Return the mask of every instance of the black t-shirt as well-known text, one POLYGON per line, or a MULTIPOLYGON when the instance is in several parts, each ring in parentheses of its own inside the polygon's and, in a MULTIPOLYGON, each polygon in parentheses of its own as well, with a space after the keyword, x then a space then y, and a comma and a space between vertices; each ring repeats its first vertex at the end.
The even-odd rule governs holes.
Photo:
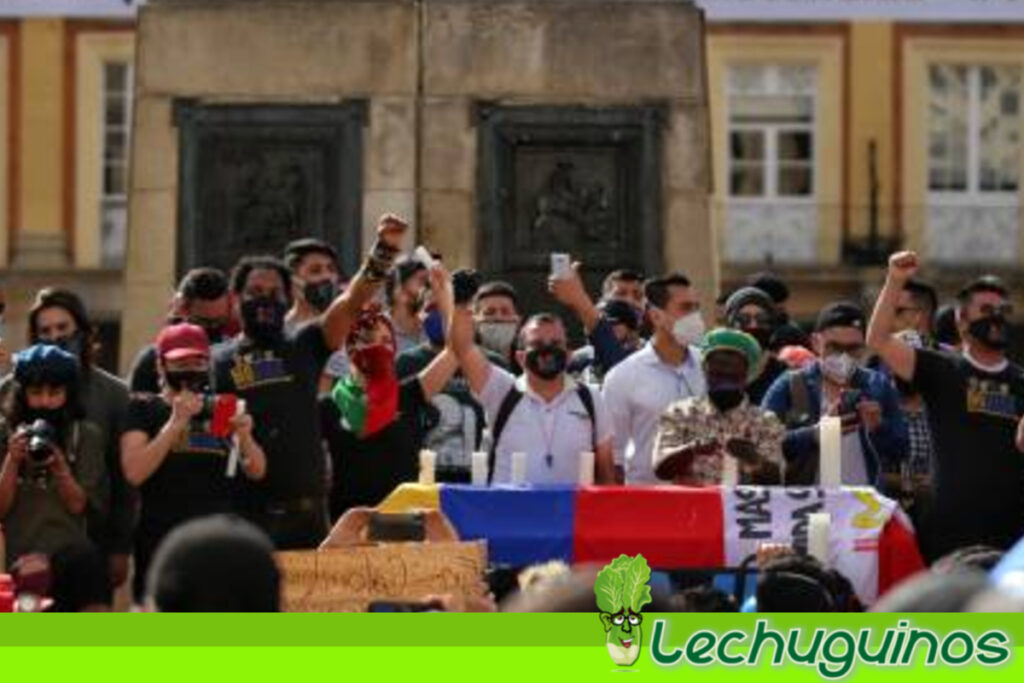
MULTIPOLYGON (((193 518, 231 510, 232 480, 225 474, 231 447, 230 440, 217 437, 207 431, 208 426, 194 420, 189 429, 172 448, 155 472, 140 485, 141 513, 140 528, 154 527, 167 528, 193 518)), ((155 395, 135 395, 129 404, 126 431, 142 431, 151 439, 157 436, 171 417, 172 409, 162 397, 155 395)))
POLYGON ((936 457, 934 476, 934 512, 925 525, 926 554, 935 557, 966 545, 984 543, 1007 548, 1024 534, 1024 456, 1015 446, 1016 429, 1024 408, 1024 369, 1011 363, 1003 371, 992 373, 978 369, 962 356, 928 350, 917 350, 914 382, 926 402, 936 457))
POLYGON ((129 388, 131 392, 156 394, 161 392, 157 367, 157 353, 155 345, 150 345, 142 349, 133 362, 129 375, 129 388))
POLYGON ((319 323, 309 323, 287 337, 274 349, 257 348, 250 341, 238 338, 213 348, 214 388, 217 393, 234 394, 246 401, 246 410, 254 419, 254 437, 264 450, 267 460, 267 477, 262 481, 247 485, 246 504, 259 508, 271 504, 324 495, 324 461, 317 398, 319 377, 330 354, 319 323))
POLYGON ((342 425, 340 412, 333 401, 325 397, 321 405, 324 435, 329 444, 333 467, 333 480, 330 505, 333 520, 353 506, 376 506, 401 483, 418 480, 419 452, 423 442, 424 422, 428 405, 418 377, 411 377, 400 383, 398 413, 391 424, 368 438, 361 439, 342 425))

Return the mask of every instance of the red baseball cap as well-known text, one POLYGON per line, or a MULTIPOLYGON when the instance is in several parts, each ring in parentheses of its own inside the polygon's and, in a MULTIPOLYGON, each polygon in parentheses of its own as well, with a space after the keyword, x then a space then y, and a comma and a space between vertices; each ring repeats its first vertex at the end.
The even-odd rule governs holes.
POLYGON ((175 360, 191 357, 210 357, 210 345, 206 333, 202 327, 188 323, 181 323, 165 327, 156 338, 156 346, 158 354, 162 359, 175 360))

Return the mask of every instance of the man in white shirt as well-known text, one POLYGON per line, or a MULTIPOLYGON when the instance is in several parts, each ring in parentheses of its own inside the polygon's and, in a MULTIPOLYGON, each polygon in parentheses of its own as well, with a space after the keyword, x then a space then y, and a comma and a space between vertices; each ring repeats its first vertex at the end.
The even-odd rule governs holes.
POLYGON ((462 306, 454 312, 448 338, 474 394, 485 410, 492 432, 491 471, 493 483, 509 483, 512 478, 512 453, 525 454, 525 484, 569 484, 578 482, 581 452, 594 452, 595 483, 614 483, 611 424, 601 396, 584 385, 575 383, 565 372, 568 356, 566 332, 562 320, 551 314, 537 314, 526 321, 520 333, 516 360, 525 372, 519 379, 489 361, 473 341, 472 312, 462 306))
POLYGON ((676 273, 646 281, 644 288, 653 335, 647 345, 618 364, 605 378, 603 396, 612 420, 615 438, 615 466, 624 467, 626 483, 644 485, 660 483, 653 470, 654 444, 660 417, 673 402, 690 397, 704 397, 706 389, 699 351, 696 346, 703 337, 705 329, 696 292, 684 275, 676 273))

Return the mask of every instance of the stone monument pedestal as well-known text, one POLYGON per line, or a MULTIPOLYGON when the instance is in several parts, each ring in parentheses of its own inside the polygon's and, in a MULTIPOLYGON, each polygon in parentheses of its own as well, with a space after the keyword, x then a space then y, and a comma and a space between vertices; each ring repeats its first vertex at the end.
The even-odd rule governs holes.
POLYGON ((689 274, 710 308, 717 285, 717 256, 709 218, 710 154, 702 15, 688 0, 155 0, 140 10, 123 344, 125 358, 155 335, 179 273, 197 264, 228 266, 242 252, 278 252, 294 235, 319 235, 337 244, 347 268, 355 268, 380 213, 391 211, 410 217, 419 241, 439 250, 451 266, 472 265, 523 286, 527 301, 538 304, 549 251, 568 251, 592 267, 591 285, 612 266, 634 266, 650 273, 676 268, 689 274))

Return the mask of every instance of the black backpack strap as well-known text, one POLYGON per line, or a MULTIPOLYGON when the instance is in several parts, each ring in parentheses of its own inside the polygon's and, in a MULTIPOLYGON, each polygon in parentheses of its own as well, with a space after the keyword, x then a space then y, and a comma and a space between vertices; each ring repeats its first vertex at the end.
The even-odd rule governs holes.
POLYGON ((496 415, 492 432, 492 441, 488 461, 488 485, 493 481, 496 460, 496 452, 501 435, 512 413, 524 395, 518 388, 512 386, 504 397, 496 415))
POLYGON ((789 374, 790 408, 785 418, 787 426, 797 426, 806 421, 811 413, 811 403, 809 389, 803 371, 794 371, 789 374))
POLYGON ((583 383, 579 383, 576 388, 576 392, 586 411, 589 417, 591 424, 592 447, 596 450, 597 438, 596 413, 593 396, 588 386, 583 383))
MULTIPOLYGON (((805 373, 801 370, 789 373, 790 409, 785 418, 786 428, 790 429, 805 425, 811 413, 811 397, 805 373)), ((784 484, 788 486, 813 486, 817 480, 819 465, 818 458, 808 458, 801 461, 786 461, 783 478, 784 484)))

